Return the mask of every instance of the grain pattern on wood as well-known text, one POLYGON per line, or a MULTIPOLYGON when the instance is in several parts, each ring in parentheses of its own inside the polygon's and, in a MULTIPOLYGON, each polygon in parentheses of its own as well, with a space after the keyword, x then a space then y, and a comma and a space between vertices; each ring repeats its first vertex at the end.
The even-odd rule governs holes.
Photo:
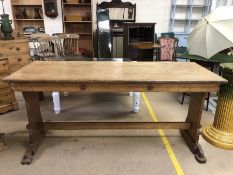
POLYGON ((33 143, 35 141, 36 137, 42 133, 43 129, 43 128, 38 127, 37 124, 38 122, 42 122, 43 121, 41 116, 39 102, 39 97, 38 93, 27 92, 23 92, 23 97, 25 98, 25 102, 26 106, 28 119, 30 127, 29 134, 30 139, 30 143, 33 143))
POLYGON ((27 40, 13 40, 15 41, 10 40, 6 41, 8 40, 4 41, 0 41, 1 50, 0 51, 0 55, 4 56, 8 56, 20 54, 28 54, 29 52, 29 45, 28 47, 29 41, 27 40))
POLYGON ((16 45, 22 43, 28 43, 29 41, 30 40, 25 38, 19 39, 18 38, 14 40, 0 40, 0 44, 10 44, 15 43, 16 45))
POLYGON ((5 113, 12 110, 18 110, 19 108, 19 107, 17 102, 12 102, 14 103, 7 104, 0 106, 0 114, 5 113))
POLYGON ((9 75, 10 72, 9 67, 9 59, 7 58, 0 58, 0 114, 3 113, 7 112, 11 110, 16 110, 18 109, 18 105, 16 101, 14 92, 12 91, 7 83, 2 82, 2 80, 5 76, 9 75))
POLYGON ((129 83, 121 84, 116 84, 112 83, 106 84, 107 83, 102 84, 98 83, 64 83, 23 83, 19 82, 21 83, 10 83, 12 89, 16 91, 35 91, 33 92, 41 91, 45 91, 52 92, 54 91, 63 92, 65 91, 70 92, 122 92, 136 91, 137 92, 190 92, 215 92, 219 89, 219 85, 212 83, 214 84, 179 84, 169 83, 159 84, 151 83, 143 84, 135 83, 127 84, 129 83))
POLYGON ((6 58, 0 58, 0 76, 7 75, 9 74, 8 59, 6 58))
POLYGON ((20 54, 9 56, 8 55, 8 59, 10 67, 12 67, 21 65, 25 65, 29 63, 30 61, 29 54, 27 53, 25 54, 20 54))
POLYGON ((43 128, 38 126, 38 123, 43 122, 40 111, 39 100, 39 98, 38 93, 28 92, 23 92, 23 97, 25 98, 25 102, 26 106, 28 119, 29 123, 29 145, 21 162, 23 164, 29 164, 32 162, 33 156, 36 150, 40 144, 43 139, 45 132, 43 128))
POLYGON ((47 130, 78 130, 97 129, 190 129, 191 126, 190 123, 180 122, 42 122, 44 123, 39 123, 40 126, 47 130))
POLYGON ((44 62, 35 62, 31 63, 20 70, 12 74, 3 80, 10 82, 32 82, 49 83, 53 82, 62 83, 105 83, 107 84, 112 83, 116 84, 129 83, 138 83, 142 84, 149 83, 161 84, 165 83, 182 84, 205 84, 214 83, 218 84, 227 82, 226 80, 219 76, 194 63, 180 62, 87 62, 83 61, 77 62, 69 61, 71 62, 59 61, 60 62, 52 61, 48 61, 44 62))

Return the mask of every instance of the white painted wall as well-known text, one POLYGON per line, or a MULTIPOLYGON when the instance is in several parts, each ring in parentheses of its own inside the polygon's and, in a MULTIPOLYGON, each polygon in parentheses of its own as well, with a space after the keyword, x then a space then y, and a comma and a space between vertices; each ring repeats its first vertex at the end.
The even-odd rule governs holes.
POLYGON ((163 1, 155 0, 135 0, 137 6, 136 21, 137 22, 156 22, 155 32, 156 32, 159 36, 161 32, 168 32, 169 28, 169 23, 171 4, 171 0, 161 0, 163 1))
MULTIPOLYGON (((9 14, 9 19, 12 19, 12 14, 11 5, 11 1, 9 0, 4 0, 3 5, 4 5, 4 9, 6 14, 9 14)), ((0 14, 3 14, 2 2, 0 0, 0 14)))
MULTIPOLYGON (((62 15, 61 4, 61 0, 57 0, 58 14, 59 15, 55 18, 50 18, 48 17, 44 14, 43 14, 44 18, 44 24, 46 33, 50 34, 51 36, 54 33, 63 33, 63 28, 62 15)), ((42 12, 44 13, 44 11, 42 12)))

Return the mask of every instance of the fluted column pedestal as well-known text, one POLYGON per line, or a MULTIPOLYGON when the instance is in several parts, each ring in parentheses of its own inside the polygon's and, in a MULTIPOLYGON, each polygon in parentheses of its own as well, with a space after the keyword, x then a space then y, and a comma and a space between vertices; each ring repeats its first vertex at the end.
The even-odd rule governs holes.
POLYGON ((213 124, 204 128, 203 131, 203 135, 204 139, 213 145, 225 149, 233 149, 233 63, 223 63, 225 64, 221 64, 221 65, 223 69, 223 77, 228 80, 228 84, 222 85, 220 89, 218 100, 217 107, 213 124))

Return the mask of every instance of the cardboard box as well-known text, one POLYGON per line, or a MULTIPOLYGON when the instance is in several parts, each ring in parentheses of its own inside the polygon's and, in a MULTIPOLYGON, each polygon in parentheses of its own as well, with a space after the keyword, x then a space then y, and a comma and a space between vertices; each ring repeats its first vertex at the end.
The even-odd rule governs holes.
POLYGON ((66 21, 82 21, 82 16, 76 16, 78 15, 75 16, 71 15, 67 15, 66 17, 65 15, 66 21))
POLYGON ((79 0, 66 0, 67 3, 79 3, 79 0))

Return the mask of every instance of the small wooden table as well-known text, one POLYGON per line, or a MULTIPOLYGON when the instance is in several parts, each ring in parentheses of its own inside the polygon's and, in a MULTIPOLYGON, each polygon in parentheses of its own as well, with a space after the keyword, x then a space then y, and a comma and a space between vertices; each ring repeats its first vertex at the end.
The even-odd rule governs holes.
POLYGON ((160 44, 149 42, 140 42, 136 43, 131 43, 130 46, 137 49, 146 50, 151 50, 151 49, 155 50, 156 54, 156 59, 158 62, 159 58, 159 49, 164 46, 161 46, 160 44))
POLYGON ((156 49, 161 48, 161 45, 159 44, 154 43, 150 42, 139 42, 137 43, 131 43, 130 46, 131 46, 138 49, 156 49))
POLYGON ((217 91, 222 83, 227 83, 226 80, 200 66, 195 63, 179 62, 81 62, 63 62, 47 61, 45 62, 34 62, 5 78, 4 81, 8 82, 14 91, 22 91, 25 101, 27 110, 29 135, 29 145, 22 160, 22 164, 30 164, 37 149, 44 137, 47 130, 107 129, 180 129, 182 135, 186 141, 188 146, 195 155, 196 159, 200 162, 205 162, 206 159, 198 142, 199 138, 199 132, 202 109, 206 92, 217 91), (136 92, 185 92, 191 92, 191 98, 187 117, 185 122, 54 122, 43 122, 41 115, 38 97, 39 91, 46 91, 50 92, 54 91, 67 92, 127 92, 131 91, 136 92))

